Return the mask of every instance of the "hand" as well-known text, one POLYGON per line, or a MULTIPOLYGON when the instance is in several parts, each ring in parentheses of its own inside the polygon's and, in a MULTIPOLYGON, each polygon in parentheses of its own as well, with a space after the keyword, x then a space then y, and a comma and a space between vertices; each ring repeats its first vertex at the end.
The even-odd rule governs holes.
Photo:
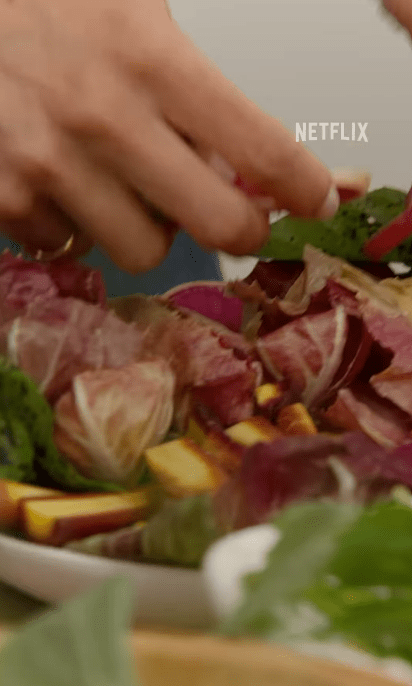
POLYGON ((383 3, 386 9, 407 29, 412 37, 412 0, 383 0, 383 3))
POLYGON ((154 222, 147 210, 147 202, 186 230, 206 249, 222 249, 237 255, 254 252, 268 236, 267 204, 306 217, 333 215, 339 204, 330 173, 276 121, 261 111, 230 83, 194 46, 171 19, 162 0, 18 0, 6 5, 3 0, 0 10, 0 161, 0 216, 13 238, 33 248, 53 249, 63 244, 75 229, 75 251, 80 253, 97 242, 121 268, 134 272, 147 270, 163 260, 173 239, 174 227, 154 222), (260 201, 249 198, 205 162, 212 152, 271 200, 260 201))

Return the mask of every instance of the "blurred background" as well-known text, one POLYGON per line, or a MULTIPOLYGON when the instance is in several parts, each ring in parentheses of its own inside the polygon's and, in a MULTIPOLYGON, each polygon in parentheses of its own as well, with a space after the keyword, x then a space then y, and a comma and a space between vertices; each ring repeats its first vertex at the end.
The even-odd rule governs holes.
MULTIPOLYGON (((368 142, 324 141, 309 141, 305 144, 329 167, 350 166, 366 168, 372 173, 372 188, 389 185, 407 190, 412 184, 412 45, 407 36, 382 14, 378 0, 169 0, 174 17, 195 42, 248 97, 294 132, 296 122, 346 122, 368 122, 367 132, 368 142)), ((225 279, 250 272, 251 260, 240 261, 224 256, 221 263, 225 279)))

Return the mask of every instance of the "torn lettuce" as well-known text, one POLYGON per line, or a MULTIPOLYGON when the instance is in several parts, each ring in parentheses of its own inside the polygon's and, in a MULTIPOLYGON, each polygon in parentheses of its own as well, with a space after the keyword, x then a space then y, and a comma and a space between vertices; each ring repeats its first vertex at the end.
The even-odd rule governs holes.
MULTIPOLYGON (((287 216, 272 224, 270 238, 259 254, 260 256, 274 258, 281 260, 301 260, 305 244, 310 244, 331 255, 338 256, 350 262, 368 260, 363 251, 363 246, 366 240, 391 221, 405 209, 406 192, 391 188, 381 188, 349 202, 341 205, 337 213, 332 219, 324 221, 301 219, 287 216)), ((397 261, 412 265, 412 236, 384 257, 385 262, 397 261)))
POLYGON ((341 640, 381 657, 396 656, 412 663, 412 509, 404 503, 394 500, 378 502, 364 509, 348 503, 317 502, 294 506, 283 512, 274 522, 282 533, 282 539, 269 555, 266 570, 249 576, 245 581, 245 593, 242 605, 222 624, 221 633, 232 636, 246 635, 292 643, 296 640, 341 640))
POLYGON ((207 549, 222 533, 217 526, 211 497, 207 494, 176 500, 165 501, 161 510, 153 516, 141 531, 141 552, 144 558, 158 562, 197 567, 201 563, 203 556, 207 549))
POLYGON ((287 616, 293 612, 304 591, 322 574, 323 569, 339 546, 341 537, 358 518, 359 508, 351 504, 310 502, 303 505, 297 505, 287 508, 275 521, 276 527, 281 533, 281 540, 269 554, 266 568, 261 572, 248 576, 245 580, 245 599, 243 604, 224 624, 222 628, 223 633, 233 636, 247 634, 269 638, 287 638, 289 627, 287 616))
POLYGON ((53 429, 54 421, 52 409, 34 382, 21 371, 3 358, 0 358, 0 477, 22 482, 33 483, 58 484, 72 490, 103 491, 111 491, 122 490, 116 485, 85 478, 80 474, 60 454, 53 442, 53 429))

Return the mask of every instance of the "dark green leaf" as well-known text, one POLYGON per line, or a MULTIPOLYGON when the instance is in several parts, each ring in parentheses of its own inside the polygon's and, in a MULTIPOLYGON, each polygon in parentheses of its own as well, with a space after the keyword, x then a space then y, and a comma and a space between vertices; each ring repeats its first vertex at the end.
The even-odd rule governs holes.
MULTIPOLYGON (((367 259, 363 252, 363 246, 367 239, 401 213, 404 209, 406 194, 398 189, 382 188, 366 194, 366 196, 341 205, 335 217, 326 221, 297 219, 287 216, 271 225, 271 237, 260 253, 260 256, 284 260, 302 260, 304 245, 310 244, 331 255, 338 256, 349 261, 363 261, 367 259)), ((412 265, 412 237, 385 257, 385 261, 401 261, 412 265)))

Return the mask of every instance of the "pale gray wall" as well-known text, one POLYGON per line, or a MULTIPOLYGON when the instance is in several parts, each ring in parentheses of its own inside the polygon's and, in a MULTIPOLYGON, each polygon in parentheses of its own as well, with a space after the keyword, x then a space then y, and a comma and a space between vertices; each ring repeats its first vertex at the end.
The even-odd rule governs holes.
POLYGON ((170 0, 175 18, 194 40, 243 91, 263 108, 294 130, 296 121, 368 121, 368 144, 322 141, 310 143, 312 150, 330 166, 346 165, 368 167, 372 171, 375 185, 388 184, 406 186, 412 181, 412 49, 403 33, 394 30, 378 11, 379 0, 170 0))
POLYGON ((372 188, 387 184, 407 189, 412 183, 412 47, 403 33, 394 29, 378 11, 379 0, 171 0, 173 15, 194 40, 248 96, 294 131, 296 121, 368 121, 368 143, 321 141, 306 143, 330 167, 346 165, 369 168, 373 175, 372 188))

